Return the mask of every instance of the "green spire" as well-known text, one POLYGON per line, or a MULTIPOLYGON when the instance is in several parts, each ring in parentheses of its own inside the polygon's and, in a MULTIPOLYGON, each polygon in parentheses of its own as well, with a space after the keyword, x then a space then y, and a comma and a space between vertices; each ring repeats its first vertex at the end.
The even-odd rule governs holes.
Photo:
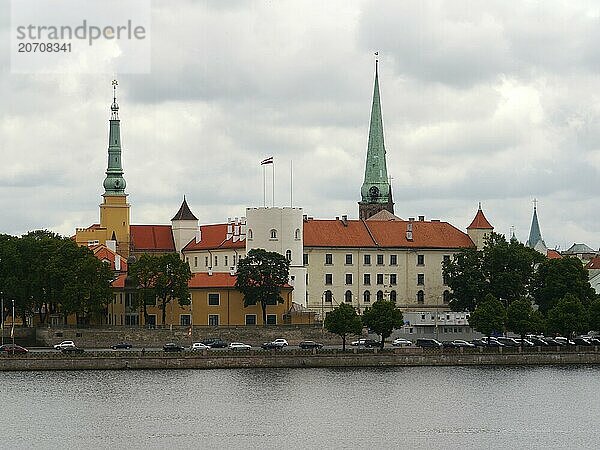
POLYGON ((121 161, 120 121, 118 115, 119 107, 116 100, 116 88, 118 84, 117 80, 113 80, 113 102, 111 106, 111 114, 109 130, 108 165, 106 172, 106 177, 103 184, 105 191, 104 195, 115 195, 126 196, 125 191, 126 183, 123 177, 123 171, 121 161))
POLYGON ((384 143, 384 138, 378 79, 378 61, 376 60, 375 80, 368 143, 364 180, 361 190, 362 203, 380 203, 385 204, 391 202, 391 191, 387 173, 386 160, 386 153, 384 143))

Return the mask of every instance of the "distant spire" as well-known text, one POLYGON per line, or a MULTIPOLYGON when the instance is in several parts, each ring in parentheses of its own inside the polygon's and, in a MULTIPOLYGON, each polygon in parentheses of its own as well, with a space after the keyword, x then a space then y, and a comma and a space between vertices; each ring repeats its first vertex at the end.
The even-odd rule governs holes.
POLYGON ((109 125, 108 166, 106 172, 106 177, 103 184, 105 191, 105 195, 112 195, 125 196, 125 191, 126 183, 123 177, 123 170, 121 162, 121 150, 120 127, 120 122, 118 114, 119 107, 116 101, 116 87, 119 85, 117 80, 112 80, 113 92, 113 102, 111 106, 111 115, 109 125))
POLYGON ((185 195, 184 195, 182 204, 181 204, 180 208, 173 218, 171 219, 172 221, 183 220, 198 220, 195 216, 191 211, 187 203, 185 195))
POLYGON ((534 206, 533 211, 533 216, 529 236, 526 245, 531 248, 535 248, 540 242, 546 249, 546 245, 542 238, 538 220, 537 211, 537 204, 538 202, 536 198, 533 201, 534 206))
POLYGON ((111 106, 111 112, 112 110, 111 116, 111 120, 119 120, 118 113, 119 107, 116 100, 116 90, 118 85, 118 81, 116 79, 112 81, 113 91, 113 102, 111 106))

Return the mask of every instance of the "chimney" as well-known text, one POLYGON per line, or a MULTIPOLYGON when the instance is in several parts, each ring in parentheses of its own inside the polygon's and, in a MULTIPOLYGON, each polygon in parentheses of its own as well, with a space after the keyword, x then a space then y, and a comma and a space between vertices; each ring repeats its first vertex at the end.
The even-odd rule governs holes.
POLYGON ((112 252, 116 252, 116 241, 114 240, 106 240, 105 243, 106 247, 112 251, 112 252))
POLYGON ((201 240, 201 230, 199 226, 196 230, 195 237, 195 242, 196 244, 200 242, 201 240))
POLYGON ((423 222, 425 220, 425 216, 423 215, 419 215, 418 218, 419 221, 423 222))
POLYGON ((413 225, 412 223, 408 223, 407 226, 406 234, 406 238, 408 241, 412 241, 413 239, 413 225))
POLYGON ((308 216, 307 214, 303 214, 303 221, 306 222, 308 221, 308 216))
POLYGON ((209 267, 208 271, 208 275, 211 276, 212 276, 213 273, 212 268, 213 267, 209 267))
POLYGON ((121 271, 121 257, 117 254, 115 254, 115 259, 114 263, 115 271, 121 271))
POLYGON ((347 215, 342 215, 342 221, 343 225, 347 227, 348 224, 347 215))
POLYGON ((340 217, 338 216, 336 216, 335 219, 337 221, 339 221, 340 217))
POLYGON ((412 222, 416 219, 413 217, 409 217, 409 221, 412 222))

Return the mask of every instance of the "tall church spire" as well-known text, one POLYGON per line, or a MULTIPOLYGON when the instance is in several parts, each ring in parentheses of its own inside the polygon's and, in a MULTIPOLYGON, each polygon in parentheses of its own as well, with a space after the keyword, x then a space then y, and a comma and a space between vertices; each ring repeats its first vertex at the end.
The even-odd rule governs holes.
POLYGON ((534 206, 532 222, 530 230, 529 237, 526 244, 527 246, 545 254, 547 252, 547 248, 545 243, 542 238, 537 215, 537 199, 533 199, 534 206))
POLYGON ((106 172, 106 177, 103 184, 105 191, 104 195, 115 196, 126 196, 125 191, 126 183, 123 177, 123 171, 121 161, 121 150, 120 127, 120 122, 118 114, 119 108, 116 98, 116 89, 118 84, 117 80, 113 80, 113 102, 111 106, 111 115, 109 123, 109 136, 108 159, 108 166, 106 172))
POLYGON ((370 122, 369 135, 366 160, 364 181, 361 189, 361 200, 359 203, 359 215, 360 219, 366 219, 382 210, 386 210, 393 214, 394 212, 391 187, 389 182, 386 163, 386 153, 384 143, 384 138, 378 76, 378 61, 376 58, 375 65, 375 80, 370 122))

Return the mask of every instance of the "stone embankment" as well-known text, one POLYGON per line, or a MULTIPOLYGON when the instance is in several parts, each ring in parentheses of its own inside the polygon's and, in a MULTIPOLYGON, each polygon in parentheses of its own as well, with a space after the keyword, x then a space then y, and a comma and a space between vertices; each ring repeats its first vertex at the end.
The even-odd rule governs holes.
POLYGON ((534 349, 525 351, 518 349, 499 351, 492 349, 469 351, 451 350, 425 350, 417 348, 387 349, 382 351, 375 349, 354 349, 344 352, 340 350, 301 350, 297 349, 265 351, 258 350, 240 351, 207 351, 195 353, 189 352, 174 354, 159 352, 143 352, 138 350, 107 352, 87 352, 77 355, 66 355, 58 353, 32 353, 22 356, 11 356, 3 355, 0 359, 0 371, 79 370, 170 369, 270 368, 369 367, 418 366, 465 366, 488 365, 551 365, 600 364, 600 350, 596 347, 547 350, 534 349))

